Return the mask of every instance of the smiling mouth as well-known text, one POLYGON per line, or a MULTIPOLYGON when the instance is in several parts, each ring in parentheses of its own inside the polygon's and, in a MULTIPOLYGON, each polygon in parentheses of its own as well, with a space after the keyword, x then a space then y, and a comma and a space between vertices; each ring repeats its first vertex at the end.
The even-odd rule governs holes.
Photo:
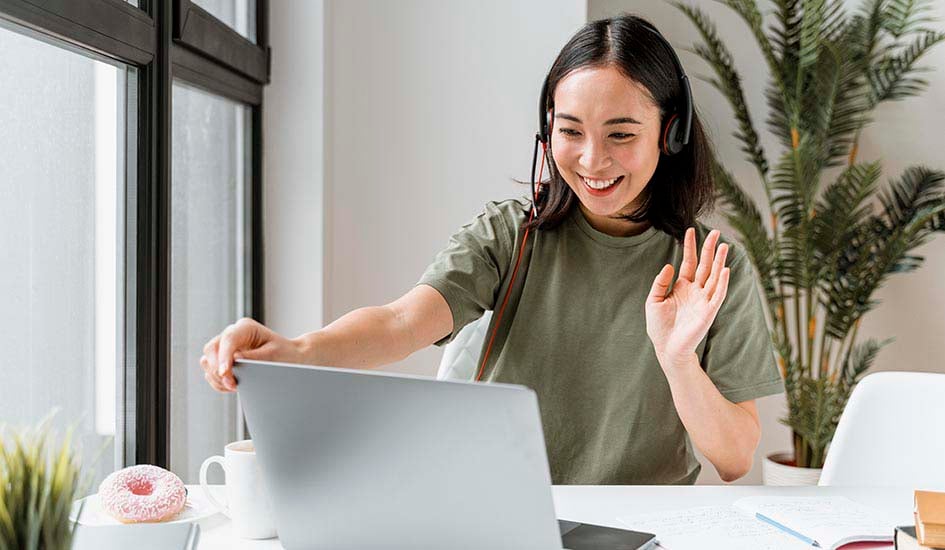
POLYGON ((594 195, 599 196, 604 194, 608 194, 622 182, 624 178, 623 175, 607 180, 591 180, 579 175, 579 176, 588 192, 594 195))

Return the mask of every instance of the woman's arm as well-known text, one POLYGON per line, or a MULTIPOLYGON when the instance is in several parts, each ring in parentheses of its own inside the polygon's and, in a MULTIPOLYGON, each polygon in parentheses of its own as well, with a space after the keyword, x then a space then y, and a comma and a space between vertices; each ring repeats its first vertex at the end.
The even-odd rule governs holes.
POLYGON ((427 285, 418 285, 396 301, 383 306, 361 308, 348 313, 320 330, 301 335, 297 338, 302 349, 303 362, 314 365, 353 368, 372 368, 401 360, 418 350, 431 345, 450 333, 454 327, 450 306, 438 291, 427 285))
POLYGON ((673 274, 673 265, 667 264, 656 277, 646 302, 647 331, 660 364, 669 383, 677 413, 694 443, 713 464, 724 481, 732 481, 746 474, 751 467, 754 451, 760 439, 760 424, 753 401, 736 404, 730 402, 722 395, 702 368, 695 350, 714 321, 727 293, 730 269, 724 266, 729 246, 723 243, 716 248, 720 234, 717 230, 711 231, 704 241, 701 256, 697 262, 695 231, 691 227, 685 234, 683 258, 679 275, 668 294, 673 274))
POLYGON ((204 346, 204 354, 200 360, 207 382, 219 392, 236 392, 236 381, 232 374, 233 361, 239 358, 353 368, 371 368, 403 359, 415 351, 434 343, 452 331, 453 321, 450 307, 440 293, 428 285, 418 285, 396 301, 384 306, 363 308, 350 312, 322 329, 290 339, 249 318, 242 319, 228 327, 204 346))
POLYGON ((754 400, 747 401, 735 404, 727 400, 719 391, 702 368, 694 352, 688 359, 658 358, 667 376, 677 413, 695 445, 714 466, 722 480, 728 482, 741 478, 751 469, 755 450, 760 440, 761 432, 760 422, 754 400))

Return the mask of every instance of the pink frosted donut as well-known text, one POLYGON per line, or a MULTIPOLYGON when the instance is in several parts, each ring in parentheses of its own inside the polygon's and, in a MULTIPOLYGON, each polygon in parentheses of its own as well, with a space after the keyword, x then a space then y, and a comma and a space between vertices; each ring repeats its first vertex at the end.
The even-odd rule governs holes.
POLYGON ((105 478, 99 487, 99 499, 105 511, 123 523, 158 522, 170 519, 183 509, 186 501, 186 489, 180 478, 171 472, 153 465, 136 465, 114 472, 105 478))

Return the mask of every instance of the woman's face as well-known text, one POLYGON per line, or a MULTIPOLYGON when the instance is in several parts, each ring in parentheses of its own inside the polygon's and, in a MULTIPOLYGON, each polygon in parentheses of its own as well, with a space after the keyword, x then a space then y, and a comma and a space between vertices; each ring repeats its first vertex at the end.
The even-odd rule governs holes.
POLYGON ((612 216, 633 212, 634 203, 654 173, 660 157, 659 144, 661 125, 660 110, 643 86, 629 79, 612 66, 574 70, 559 82, 553 95, 555 108, 551 131, 551 148, 558 171, 579 199, 584 214, 595 228, 613 234, 633 233, 631 223, 621 220, 613 220, 612 216))

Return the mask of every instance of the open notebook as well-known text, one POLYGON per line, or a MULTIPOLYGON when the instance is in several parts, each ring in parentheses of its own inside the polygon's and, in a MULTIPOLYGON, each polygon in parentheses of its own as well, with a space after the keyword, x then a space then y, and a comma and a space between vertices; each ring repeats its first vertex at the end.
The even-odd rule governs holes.
POLYGON ((618 520, 632 529, 655 533, 660 546, 669 550, 724 548, 728 550, 762 550, 811 548, 812 544, 802 539, 816 541, 821 548, 833 550, 851 542, 866 541, 892 542, 895 523, 877 511, 842 497, 747 497, 737 501, 731 506, 704 506, 664 512, 619 517, 618 520), (796 535, 789 534, 774 523, 794 531, 796 535))

